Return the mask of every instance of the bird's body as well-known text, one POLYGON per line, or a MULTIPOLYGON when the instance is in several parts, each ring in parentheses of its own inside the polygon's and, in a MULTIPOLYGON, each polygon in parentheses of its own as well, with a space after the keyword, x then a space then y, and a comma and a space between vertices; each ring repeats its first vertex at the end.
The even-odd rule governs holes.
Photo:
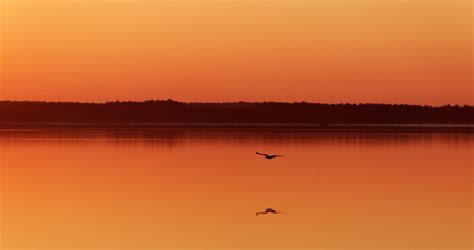
POLYGON ((262 153, 256 152, 257 155, 261 155, 265 157, 264 158, 269 160, 273 159, 277 157, 283 157, 283 155, 271 155, 262 153))
POLYGON ((268 208, 264 211, 260 211, 256 213, 256 216, 260 215, 271 214, 280 214, 284 212, 278 211, 277 210, 270 208, 268 208))

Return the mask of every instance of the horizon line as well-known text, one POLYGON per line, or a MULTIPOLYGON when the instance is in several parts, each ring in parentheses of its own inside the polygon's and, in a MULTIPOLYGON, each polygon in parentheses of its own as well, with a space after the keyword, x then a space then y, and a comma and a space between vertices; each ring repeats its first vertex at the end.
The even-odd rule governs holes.
POLYGON ((59 103, 88 104, 99 104, 122 103, 134 103, 157 102, 166 102, 166 101, 179 103, 190 104, 237 104, 241 103, 248 104, 274 103, 285 104, 312 104, 335 105, 391 105, 395 106, 400 105, 415 106, 442 107, 449 106, 470 107, 474 107, 474 104, 461 104, 457 103, 455 104, 451 103, 447 104, 424 104, 402 103, 373 102, 329 102, 325 103, 323 102, 297 101, 245 101, 247 100, 235 101, 181 101, 173 99, 167 98, 169 99, 154 99, 132 100, 124 100, 102 101, 55 101, 33 100, 16 100, 0 99, 0 103, 10 102, 13 103, 52 103, 50 104, 59 103))

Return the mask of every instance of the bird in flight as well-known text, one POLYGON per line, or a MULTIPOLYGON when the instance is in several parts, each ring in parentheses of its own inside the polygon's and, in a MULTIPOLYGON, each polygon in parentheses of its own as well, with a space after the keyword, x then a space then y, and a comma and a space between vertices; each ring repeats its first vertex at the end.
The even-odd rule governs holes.
POLYGON ((285 155, 270 155, 262 153, 256 152, 257 155, 261 155, 265 157, 265 159, 266 159, 270 160, 275 158, 278 157, 282 157, 285 155))
POLYGON ((268 208, 264 211, 260 211, 256 213, 256 216, 260 215, 271 214, 282 214, 283 212, 275 210, 276 209, 270 208, 268 208))

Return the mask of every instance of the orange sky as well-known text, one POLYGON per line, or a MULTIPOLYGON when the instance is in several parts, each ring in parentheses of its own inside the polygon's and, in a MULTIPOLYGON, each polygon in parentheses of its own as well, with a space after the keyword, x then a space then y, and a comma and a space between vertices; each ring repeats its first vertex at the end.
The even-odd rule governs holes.
POLYGON ((18 100, 85 101, 164 99, 170 98, 182 101, 276 101, 412 103, 417 104, 474 104, 472 64, 472 0, 301 0, 297 1, 283 0, 177 0, 173 1, 131 0, 1 0, 0 99, 18 100))

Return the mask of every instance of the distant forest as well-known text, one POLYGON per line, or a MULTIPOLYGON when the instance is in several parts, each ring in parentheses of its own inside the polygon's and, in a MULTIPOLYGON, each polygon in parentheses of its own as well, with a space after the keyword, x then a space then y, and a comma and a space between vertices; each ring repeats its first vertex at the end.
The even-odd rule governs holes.
POLYGON ((371 104, 326 104, 299 102, 295 103, 263 102, 252 103, 248 102, 224 103, 186 103, 169 100, 135 102, 80 103, 64 102, 22 102, 0 101, 0 123, 247 123, 320 124, 324 125, 337 124, 474 124, 474 106, 443 106, 437 107, 413 105, 371 104))

